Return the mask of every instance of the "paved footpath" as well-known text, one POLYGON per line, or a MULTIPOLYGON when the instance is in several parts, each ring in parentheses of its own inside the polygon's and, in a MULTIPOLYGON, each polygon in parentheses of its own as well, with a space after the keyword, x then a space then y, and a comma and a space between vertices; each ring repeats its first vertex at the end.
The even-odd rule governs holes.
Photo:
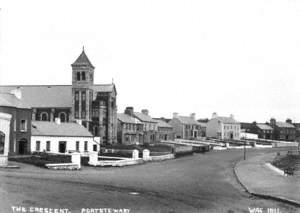
POLYGON ((295 204, 300 206, 300 177, 292 176, 283 176, 267 167, 264 163, 271 162, 275 157, 276 153, 271 153, 267 154, 261 154, 257 156, 248 159, 240 161, 235 167, 235 172, 240 182, 246 189, 249 193, 262 196, 291 202, 295 204))

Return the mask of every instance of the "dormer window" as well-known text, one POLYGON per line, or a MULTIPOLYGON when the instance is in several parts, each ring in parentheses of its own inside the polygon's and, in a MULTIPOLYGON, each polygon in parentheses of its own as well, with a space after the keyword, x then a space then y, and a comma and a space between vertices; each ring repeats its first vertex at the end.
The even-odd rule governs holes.
POLYGON ((80 72, 77 72, 77 81, 80 81, 80 72))
POLYGON ((84 82, 86 79, 85 72, 82 72, 81 74, 81 78, 84 82))

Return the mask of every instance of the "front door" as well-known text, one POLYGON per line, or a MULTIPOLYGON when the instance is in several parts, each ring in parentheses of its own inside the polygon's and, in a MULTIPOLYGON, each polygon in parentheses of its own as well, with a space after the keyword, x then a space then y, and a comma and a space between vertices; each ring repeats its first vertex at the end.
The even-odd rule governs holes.
POLYGON ((60 141, 59 144, 59 152, 61 153, 65 153, 66 151, 66 141, 60 141))
POLYGON ((21 139, 19 142, 18 151, 19 149, 19 154, 26 154, 27 150, 27 140, 25 139, 21 139))

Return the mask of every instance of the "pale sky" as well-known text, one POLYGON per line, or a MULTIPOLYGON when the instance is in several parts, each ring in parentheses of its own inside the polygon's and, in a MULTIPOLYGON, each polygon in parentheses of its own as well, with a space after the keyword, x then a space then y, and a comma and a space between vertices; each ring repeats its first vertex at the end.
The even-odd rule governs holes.
POLYGON ((122 112, 126 106, 133 106, 137 112, 146 107, 153 117, 172 117, 173 111, 185 116, 195 111, 197 118, 210 118, 213 112, 226 116, 233 113, 238 121, 251 121, 264 122, 272 117, 282 121, 288 117, 300 123, 300 1, 295 1, 250 0, 252 1, 230 0, 209 1, 205 0, 163 0, 78 1, 13 1, 9 0, 0 2, 0 84, 71 84, 71 65, 80 54, 84 44, 86 53, 95 67, 95 83, 111 83, 113 78, 118 92, 118 111, 122 112))

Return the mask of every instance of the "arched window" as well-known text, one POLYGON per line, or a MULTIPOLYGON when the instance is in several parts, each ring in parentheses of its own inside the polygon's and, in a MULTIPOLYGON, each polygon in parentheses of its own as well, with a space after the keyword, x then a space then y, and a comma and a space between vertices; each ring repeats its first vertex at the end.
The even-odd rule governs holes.
POLYGON ((4 133, 0 131, 0 154, 4 154, 5 139, 5 134, 4 133))
POLYGON ((81 78, 82 80, 86 80, 85 72, 82 72, 81 74, 81 78))
POLYGON ((80 81, 80 72, 77 72, 77 81, 80 81))
POLYGON ((66 122, 67 120, 67 116, 65 112, 61 112, 60 111, 59 116, 61 122, 66 122))
POLYGON ((42 112, 40 116, 41 120, 44 121, 48 121, 48 113, 46 112, 42 112))

